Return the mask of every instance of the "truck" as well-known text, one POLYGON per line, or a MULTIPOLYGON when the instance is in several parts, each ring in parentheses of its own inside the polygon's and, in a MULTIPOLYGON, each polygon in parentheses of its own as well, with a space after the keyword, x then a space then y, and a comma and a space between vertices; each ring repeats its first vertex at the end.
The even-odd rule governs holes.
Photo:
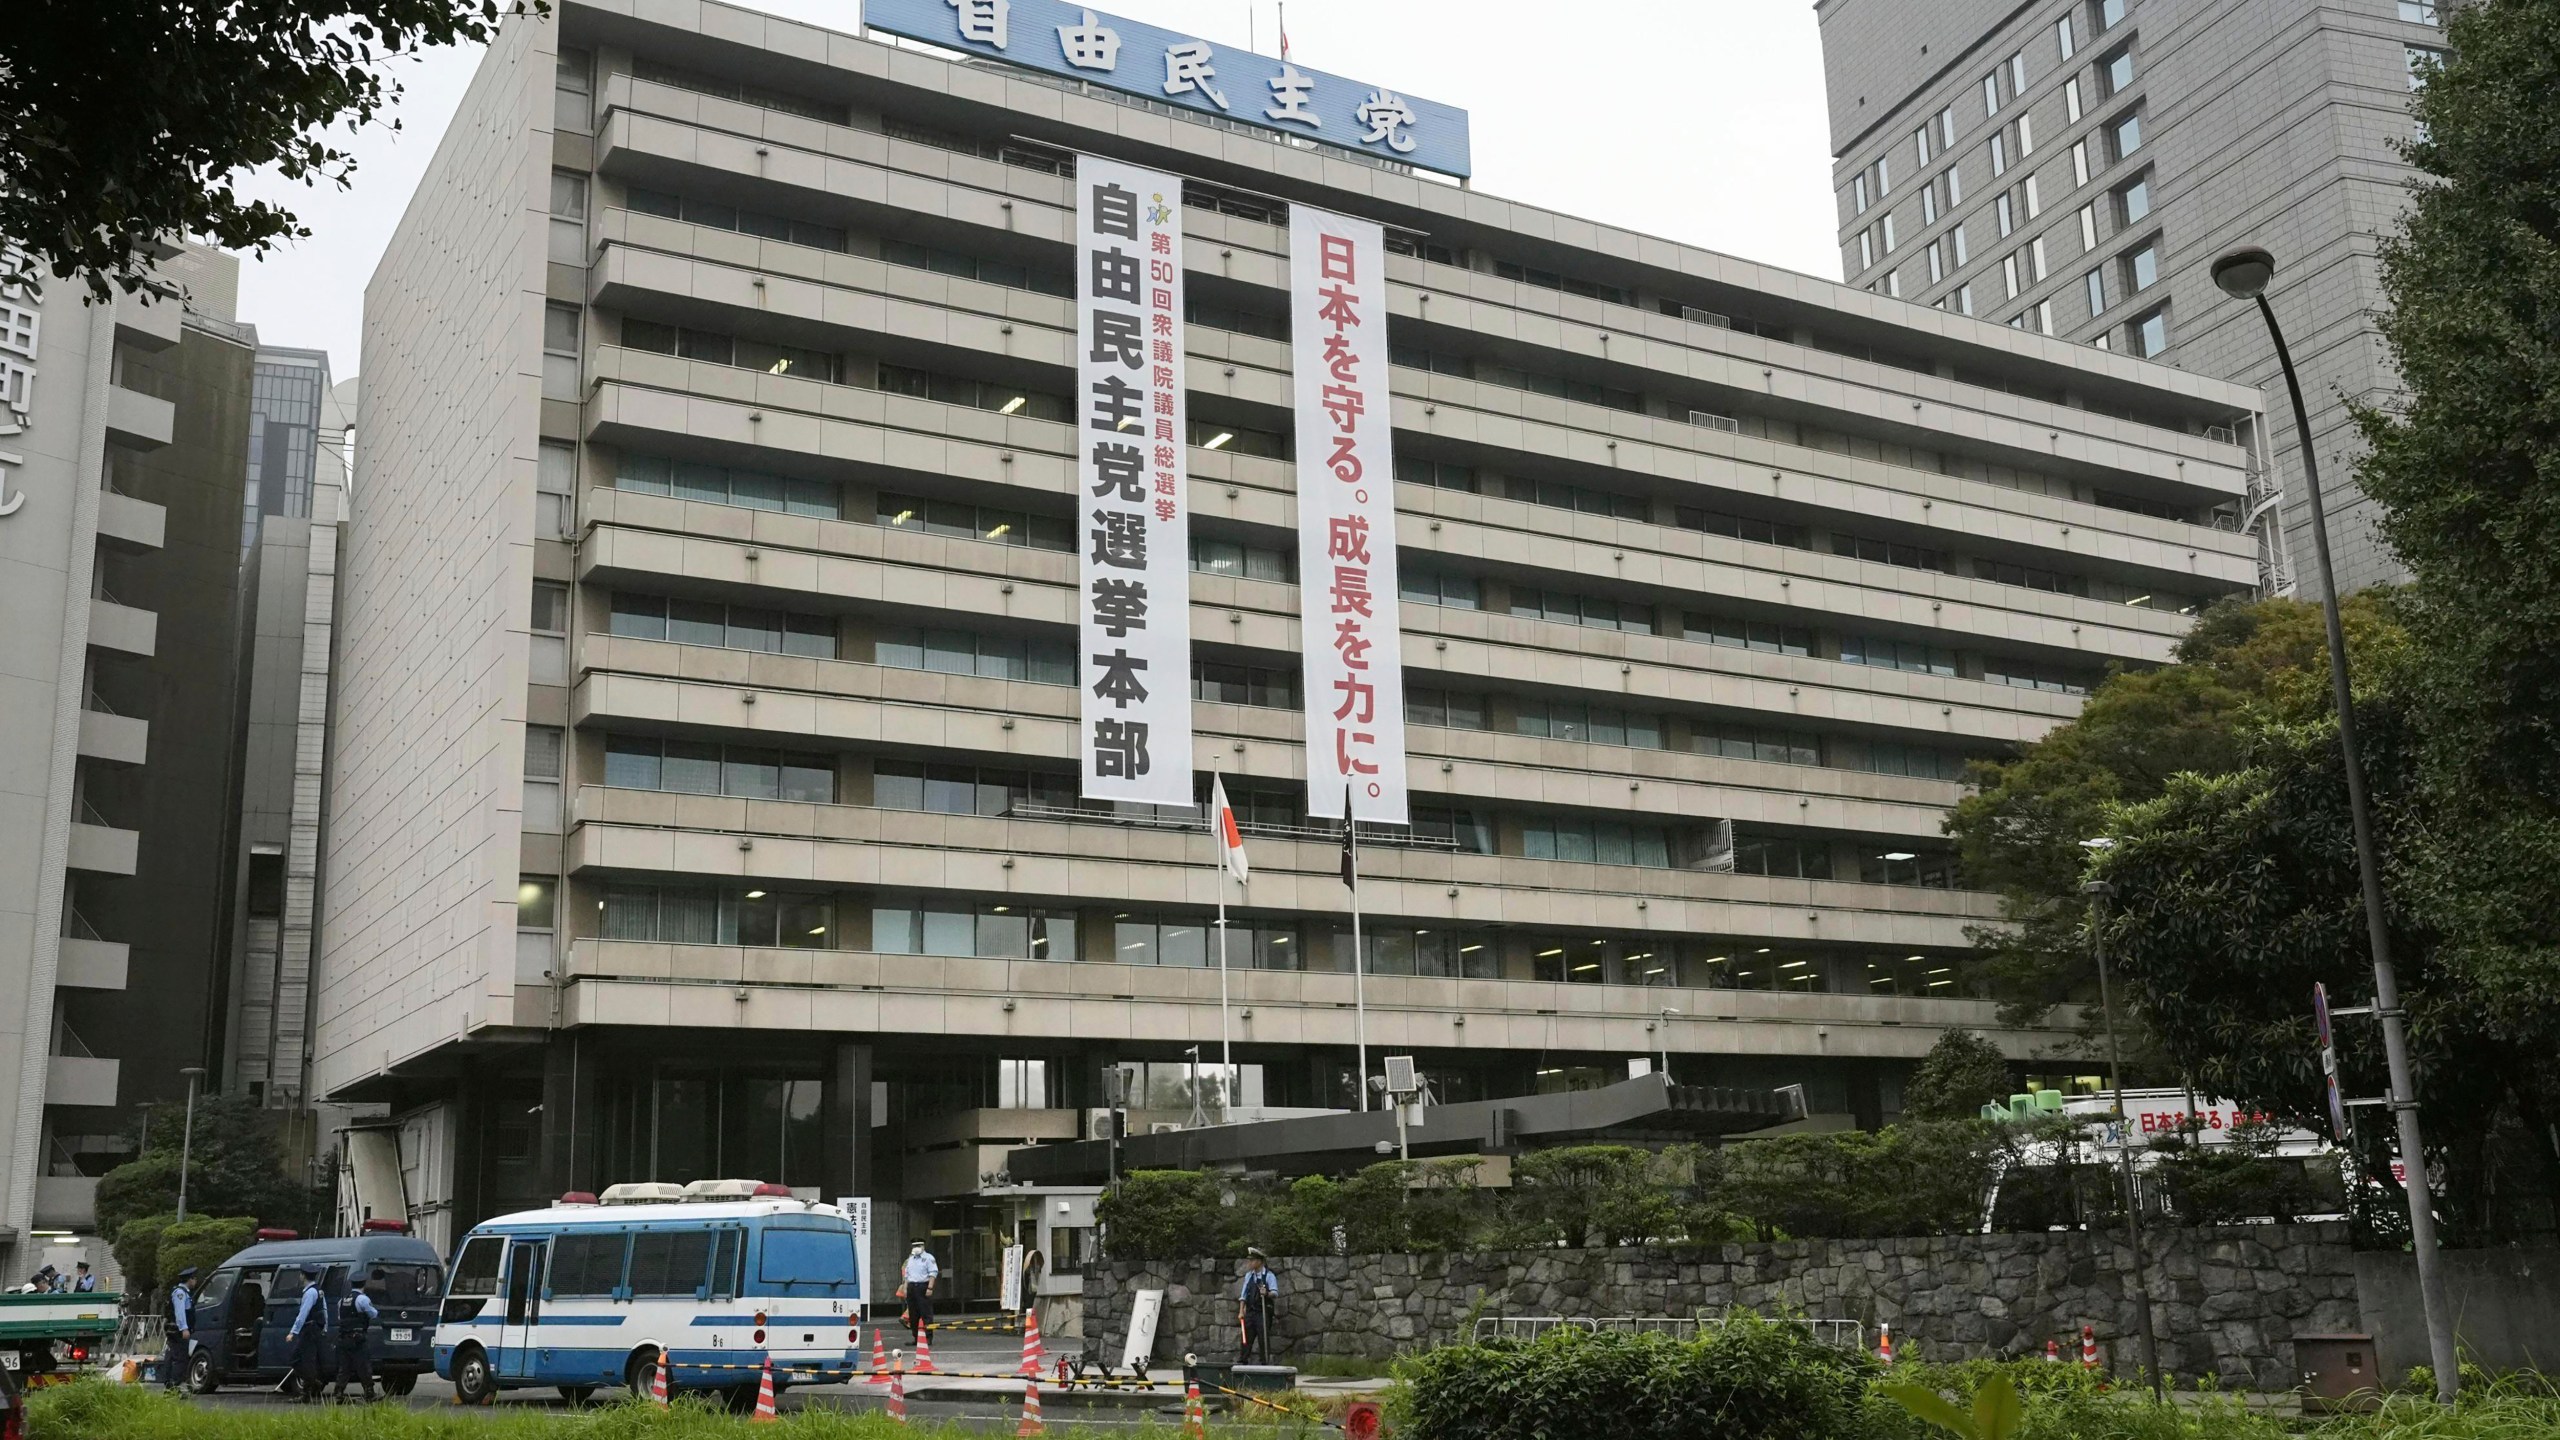
POLYGON ((0 1368, 15 1372, 22 1382, 37 1383, 47 1376, 83 1370, 115 1339, 121 1319, 121 1296, 111 1291, 62 1293, 0 1293, 0 1368))

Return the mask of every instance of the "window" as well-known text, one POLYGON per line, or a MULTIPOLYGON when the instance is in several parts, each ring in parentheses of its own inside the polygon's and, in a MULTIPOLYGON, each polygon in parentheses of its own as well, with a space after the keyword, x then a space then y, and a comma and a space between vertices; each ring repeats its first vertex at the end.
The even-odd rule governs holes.
POLYGON ((628 1236, 620 1233, 605 1234, 572 1232, 557 1235, 552 1242, 546 1297, 609 1296, 621 1287, 628 1236))
POLYGON ((2074 27, 2072 17, 2066 13, 2057 22, 2057 40, 2059 59, 2066 62, 2072 58, 2075 52, 2074 27))
POLYGON ((1841 658, 1845 663, 1951 677, 1956 673, 1955 657, 1951 650, 1916 641, 1908 641, 1876 636, 1851 634, 1843 636, 1841 658))
POLYGON ((1820 740, 1812 734, 1739 722, 1700 722, 1692 727, 1691 749, 1698 753, 1730 759, 1811 766, 1821 764, 1820 740))
POLYGON ((1941 150, 1952 148, 1954 140, 1955 128, 1952 106, 1942 108, 1938 118, 1940 146, 1941 150))
POLYGON ((1080 809, 1075 777, 1070 773, 901 761, 883 758, 873 763, 872 803, 878 808, 958 815, 1004 816, 1025 805, 1045 809, 1080 809))
POLYGON ((854 1234, 850 1228, 805 1228, 777 1225, 765 1229, 760 1249, 759 1274, 763 1282, 787 1285, 851 1285, 860 1280, 854 1252, 854 1234))
POLYGON ((2023 184, 2026 217, 2031 220, 2039 216, 2041 207, 2038 177, 2031 174, 2025 180, 2023 184))
POLYGON ((2139 113, 2128 113, 2112 123, 2110 131, 2115 160, 2121 161, 2138 152, 2142 143, 2139 113))
POLYGON ((2156 242, 2150 242, 2143 245, 2125 258, 2127 288, 2130 293, 2138 293, 2151 287, 2160 278, 2156 242))
POLYGON ((1999 113, 2000 97, 1997 71, 1984 75, 1982 82, 1982 94, 1986 117, 1995 116, 1999 113))
POLYGON ((699 742, 616 735, 608 737, 605 782, 609 787, 831 804, 837 800, 835 761, 831 755, 699 742))
POLYGON ((1651 505, 1640 497, 1612 493, 1555 481, 1538 481, 1529 499, 1531 503, 1588 514, 1611 516, 1622 519, 1643 521, 1651 518, 1651 505))
POLYGON ((1948 852, 1896 848, 1861 853, 1859 881, 1867 884, 1909 886, 1944 889, 1954 888, 1954 857, 1948 852))
MULTIPOLYGON (((1285 342, 1288 338, 1289 324, 1287 316, 1278 312, 1202 300, 1186 293, 1184 314, 1189 322, 1209 328, 1285 342)), ((1062 275, 1056 278, 1063 284, 1071 283, 1062 275)), ((1064 293, 1071 297, 1073 293, 1071 286, 1064 293)))
POLYGON ((1676 512, 1677 522, 1681 527, 1758 543, 1781 545, 1799 549, 1809 549, 1811 544, 1807 527, 1775 521, 1681 506, 1676 512))
POLYGON ((1191 542, 1190 564, 1195 572, 1241 578, 1289 583, 1295 579, 1292 551, 1201 537, 1195 535, 1191 542))
POLYGON ((942 896, 929 901, 885 898, 875 903, 871 918, 871 949, 882 954, 1072 961, 1078 958, 1076 920, 1073 913, 995 903, 969 910, 942 896))
POLYGON ((1960 313, 1971 317, 1975 312, 1974 299, 1971 285, 1968 283, 1960 286, 1957 292, 1957 303, 1960 313))
POLYGON ((1827 840, 1783 838, 1747 834, 1737 830, 1733 844, 1735 874, 1826 880, 1832 879, 1830 848, 1827 840))
POLYGON ((1580 817, 1528 817, 1523 825, 1524 853, 1527 858, 1669 869, 1672 863, 1667 832, 1659 826, 1580 817))
POLYGON ((1194 698, 1202 701, 1294 710, 1298 705, 1298 671, 1216 662, 1203 660, 1194 666, 1194 698))
POLYGON ((1963 781, 1967 762, 1961 754, 1930 746, 1873 740, 1862 747, 1864 763, 1858 767, 1873 773, 1948 781, 1963 781))
MULTIPOLYGON (((848 248, 844 229, 694 198, 632 186, 627 192, 628 207, 633 211, 704 226, 842 253, 848 248)), ((892 241, 885 244, 886 258, 895 263, 923 263, 904 258, 900 251, 914 249, 892 241)), ((1072 294, 1071 285, 1063 293, 1072 294)))
POLYGON ((1474 467, 1446 462, 1437 462, 1398 454, 1395 460, 1395 477, 1399 482, 1471 493, 1480 493, 1480 479, 1474 467))
POLYGON ((2408 87, 2411 91, 2417 91, 2424 83, 2426 66, 2441 65, 2445 53, 2431 47, 2405 47, 2404 58, 2408 87))
POLYGON ((2035 309, 2037 327, 2040 333, 2050 336, 2054 333, 2054 326, 2052 301, 2048 298, 2038 302, 2035 309))
POLYGON ((2134 321, 2130 329, 2134 352, 2145 358, 2156 357, 2164 352, 2168 346, 2165 309, 2155 309, 2134 321))
POLYGON ((1025 390, 1015 386, 975 380, 884 363, 878 367, 878 387, 885 392, 995 412, 1004 415, 1072 424, 1072 409, 1065 396, 1025 390))
POLYGON ((2006 237, 2013 233, 2015 222, 2011 193, 2006 191, 1995 198, 1995 209, 1999 236, 2006 237))
POLYGON ((2085 596, 2089 593, 2087 583, 2084 577, 2067 576, 2057 572, 1992 560, 1978 559, 1974 562, 1976 577, 1996 583, 2055 593, 2062 593, 2085 596))
POLYGON ((1935 549, 1904 543, 1854 536, 1834 531, 1832 538, 1833 553, 1865 561, 1919 569, 1942 570, 1946 568, 1943 554, 1935 549))
POLYGON ((1933 241, 1927 248, 1927 264, 1930 282, 1934 284, 1943 279, 1942 247, 1939 242, 1933 241))
POLYGON ((2027 88, 2027 78, 2023 51, 2012 54, 2007 63, 2013 99, 2023 95, 2027 88))
POLYGON ((2008 298, 2015 298, 2020 294, 2022 289, 2018 254, 2013 253, 2003 258, 2002 265, 2008 298))
POLYGON ((551 179, 548 259, 556 264, 582 265, 586 262, 585 232, 588 198, 588 178, 584 173, 554 169, 551 179))
POLYGON ((525 829, 539 833, 558 833, 561 828, 561 779, 564 733, 560 727, 527 724, 525 731, 525 745, 522 823, 525 829))
POLYGON ((2119 49, 2099 62, 2099 72, 2104 83, 2105 93, 2110 96, 2118 95, 2131 87, 2135 77, 2135 63, 2129 45, 2119 49))
POLYGON ((568 684, 568 660, 566 636, 569 622, 569 591, 565 585, 537 581, 532 587, 528 629, 533 632, 529 649, 529 681, 536 684, 563 685, 568 684))
POLYGON ((556 928, 556 883, 548 876, 523 876, 520 880, 517 902, 517 930, 549 931, 556 928))
POLYGON ((2072 149, 2072 158, 2075 187, 2087 184, 2091 173, 2089 164, 2087 140, 2074 142, 2072 149))
POLYGON ((881 492, 876 498, 875 519, 883 527, 920 530, 928 534, 1061 552, 1074 550, 1072 524, 1066 519, 1011 510, 881 492))
POLYGON ((1426 567, 1417 566, 1399 569, 1399 592, 1402 599, 1454 608, 1473 610, 1480 608, 1480 589, 1474 577, 1442 572, 1426 567))
POLYGON ((1530 698, 1519 701, 1514 728, 1518 734, 1574 742, 1657 749, 1663 748, 1662 727, 1659 717, 1579 700, 1530 698))
POLYGON ((841 367, 836 355, 625 317, 622 323, 622 342, 627 348, 677 356, 686 359, 835 383, 841 382, 841 367))
POLYGON ((2047 263, 2044 237, 2040 236, 2032 240, 2029 251, 2033 281, 2041 283, 2047 276, 2047 263))
POLYGON ((468 1239, 454 1261, 447 1287, 450 1294, 456 1297, 494 1297, 500 1289, 501 1259, 507 1241, 498 1236, 482 1236, 468 1239))
POLYGON ((2102 32, 2121 22, 2125 17, 2129 0, 2099 0, 2098 6, 2099 28, 2102 32))
POLYGON ((2032 126, 2032 114, 2021 114, 2017 123, 2018 143, 2018 154, 2021 159, 2029 157, 2033 154, 2035 145, 2032 126))
POLYGON ((2064 91, 2067 123, 2076 123, 2083 118, 2083 102, 2079 76, 2075 75, 2067 79, 2064 91))
POLYGON ((2104 272, 2101 268, 2089 271, 2084 278, 2084 285, 2091 318, 2097 318, 2105 309, 2107 304, 2105 295, 2104 272))
POLYGON ((713 1243, 712 1231, 698 1230, 646 1232, 634 1236, 630 1265, 629 1288, 634 1296, 691 1296, 701 1292, 707 1282, 713 1243))
MULTIPOLYGON (((1390 924, 1368 926, 1362 937, 1364 969, 1373 974, 1410 975, 1437 978, 1500 978, 1499 954, 1491 936, 1480 931, 1439 928, 1423 929, 1390 924)), ((1335 968, 1350 969, 1350 937, 1347 930, 1337 930, 1324 937, 1335 968)))
POLYGON ((735 82, 667 65, 645 57, 635 57, 632 74, 638 80, 669 85, 701 94, 762 108, 837 124, 845 124, 849 116, 843 106, 749 84, 735 82))
POLYGON ((2397 0, 2398 18, 2405 22, 2435 26, 2440 24, 2436 0, 2397 0))
MULTIPOLYGON (((978 256, 899 240, 884 240, 881 257, 890 263, 1004 287, 1070 298, 1074 296, 1074 282, 1068 272, 978 256)), ((1222 316, 1195 315, 1187 308, 1186 317, 1224 329, 1243 329, 1241 325, 1216 323, 1222 316)), ((797 239, 798 222, 793 222, 797 239)))
POLYGON ((908 627, 883 631, 875 645, 875 663, 885 667, 1057 685, 1076 684, 1075 647, 1069 638, 1045 635, 1023 636, 982 634, 961 629, 908 627))
POLYGON ((837 657, 837 626, 833 617, 782 612, 753 607, 616 592, 613 598, 610 625, 611 634, 631 638, 833 659, 837 657))
POLYGON ((1861 271, 1872 267, 1875 257, 1873 232, 1867 229, 1862 229, 1858 236, 1859 267, 1861 271))
POLYGON ((558 51, 555 66, 555 127, 561 129, 581 133, 589 131, 591 124, 591 61, 588 51, 564 47, 558 51))
POLYGON ((1690 641, 1770 653, 1809 657, 1815 639, 1810 628, 1774 621, 1690 612, 1684 618, 1684 638, 1690 641))
POLYGON ((1877 195, 1880 200, 1890 193, 1890 156, 1880 156, 1876 164, 1877 186, 1877 195))
POLYGON ((581 309, 575 305, 552 302, 545 305, 543 340, 543 393, 546 398, 575 401, 579 398, 581 309))
POLYGON ((1925 168, 1931 157, 1931 139, 1929 126, 1925 124, 1914 133, 1915 148, 1918 165, 1925 168))
POLYGON ((577 474, 577 450, 569 442, 545 440, 539 443, 537 462, 537 533, 542 539, 574 539, 574 491, 577 474))
POLYGON ((1961 164, 1952 164, 1944 174, 1948 192, 1947 201, 1950 210, 1960 204, 1962 199, 1961 186, 1961 164))
POLYGON ((2118 212, 2122 225, 2130 226, 2144 219, 2150 212, 2149 178, 2147 173, 2117 190, 2118 212))
POLYGON ((1960 223, 1949 232, 1956 266, 1961 267, 1969 262, 1968 249, 1965 226, 1960 223))
POLYGON ((1498 260, 1494 269, 1499 278, 1620 304, 1630 303, 1627 293, 1620 288, 1579 277, 1562 275, 1557 272, 1498 260))
POLYGON ((538 634, 565 634, 568 624, 568 591, 565 585, 547 582, 536 582, 532 588, 529 628, 538 634))
POLYGON ((2013 658, 1985 657, 1984 678, 1988 683, 2060 693, 2086 694, 2088 685, 2081 676, 2051 663, 2013 658))
POLYGON ((1881 231, 1884 252, 1889 255, 1897 248, 1897 235, 1894 215, 1889 212, 1882 218, 1881 231))
POLYGON ((1995 177, 2003 175, 2007 167, 2007 148, 2005 132, 1995 132, 1988 140, 1987 147, 1991 172, 1995 177))
POLYGON ((2094 250, 2097 244, 2097 231, 2094 205, 2081 207, 2078 218, 2084 253, 2094 250))
POLYGON ((1924 227, 1935 223, 1939 217, 1938 186, 1933 182, 1923 188, 1921 199, 1922 215, 1924 227))
POLYGON ((827 896, 750 890, 722 892, 700 887, 615 885, 607 888, 600 905, 600 933, 604 939, 683 944, 712 944, 811 949, 832 949, 834 902, 827 896))
POLYGON ((1512 586, 1510 613, 1515 616, 1635 633, 1654 633, 1650 607, 1632 602, 1524 586, 1512 586))
POLYGON ((1405 713, 1408 724, 1427 725, 1449 728, 1483 730, 1488 728, 1486 698, 1479 694, 1428 687, 1411 687, 1406 690, 1405 713))
POLYGON ((830 519, 841 518, 841 491, 834 483, 783 476, 762 471, 626 453, 619 458, 614 484, 617 489, 704 502, 830 519))

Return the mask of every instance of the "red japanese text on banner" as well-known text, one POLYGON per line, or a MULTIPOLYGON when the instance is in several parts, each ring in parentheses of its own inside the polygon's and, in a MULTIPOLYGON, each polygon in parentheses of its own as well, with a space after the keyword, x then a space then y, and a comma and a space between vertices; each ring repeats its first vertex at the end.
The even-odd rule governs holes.
POLYGON ((1408 811, 1388 369, 1385 249, 1379 225, 1294 204, 1291 208, 1292 339, 1309 813, 1312 817, 1339 818, 1347 787, 1355 819, 1405 825, 1408 811))
POLYGON ((1075 412, 1081 566, 1079 603, 1083 794, 1086 798, 1190 805, 1193 792, 1180 181, 1172 176, 1089 155, 1078 157, 1075 177, 1078 329, 1075 412))

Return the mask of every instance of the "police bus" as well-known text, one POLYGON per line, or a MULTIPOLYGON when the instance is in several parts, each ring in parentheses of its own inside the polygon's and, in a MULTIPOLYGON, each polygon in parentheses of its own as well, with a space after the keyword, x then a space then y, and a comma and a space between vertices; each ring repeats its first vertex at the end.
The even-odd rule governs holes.
POLYGON ((752 1405, 762 1365, 770 1359, 777 1387, 851 1381, 859 1363, 863 1262, 852 1221, 835 1206, 800 1200, 782 1185, 704 1180, 690 1185, 622 1184, 595 1195, 571 1192, 550 1208, 499 1216, 471 1230, 455 1254, 434 1339, 435 1371, 452 1382, 462 1403, 477 1403, 504 1389, 552 1387, 574 1402, 616 1384, 646 1396, 663 1366, 670 1391, 725 1392, 733 1406, 752 1405))

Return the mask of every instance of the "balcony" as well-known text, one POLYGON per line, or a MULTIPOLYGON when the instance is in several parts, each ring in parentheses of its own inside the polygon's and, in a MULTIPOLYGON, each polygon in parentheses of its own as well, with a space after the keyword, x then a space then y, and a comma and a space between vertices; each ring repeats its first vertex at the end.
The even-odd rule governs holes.
POLYGON ((126 989, 130 958, 129 944, 80 935, 68 935, 61 938, 56 984, 62 987, 87 990, 120 991, 126 989))
POLYGON ((95 647, 144 658, 156 655, 157 612, 131 607, 104 595, 93 597, 90 605, 88 643, 95 647))
POLYGON ((149 721, 116 714, 98 707, 100 703, 92 696, 80 714, 77 752, 79 756, 122 765, 140 765, 146 760, 150 728, 149 721))
POLYGON ((166 514, 164 506, 112 491, 104 491, 101 496, 98 531, 99 539, 133 551, 152 551, 164 546, 166 514))
POLYGON ((180 342, 184 312, 183 304, 174 296, 158 293, 150 286, 139 291, 119 294, 114 301, 115 343, 149 354, 164 351, 180 342))
POLYGON ((106 433, 110 443, 137 450, 155 450, 170 444, 174 434, 174 406, 170 401, 112 384, 107 391, 106 433))
MULTIPOLYGON (((44 1102, 52 1106, 111 1107, 117 1103, 120 1060, 73 1054, 54 1054, 49 1057, 44 1102)), ((77 1044, 76 1040, 66 1039, 66 1043, 77 1044)))
POLYGON ((70 826, 66 864, 72 869, 97 873, 129 876, 137 872, 139 832, 112 825, 92 807, 82 802, 78 816, 70 826))

